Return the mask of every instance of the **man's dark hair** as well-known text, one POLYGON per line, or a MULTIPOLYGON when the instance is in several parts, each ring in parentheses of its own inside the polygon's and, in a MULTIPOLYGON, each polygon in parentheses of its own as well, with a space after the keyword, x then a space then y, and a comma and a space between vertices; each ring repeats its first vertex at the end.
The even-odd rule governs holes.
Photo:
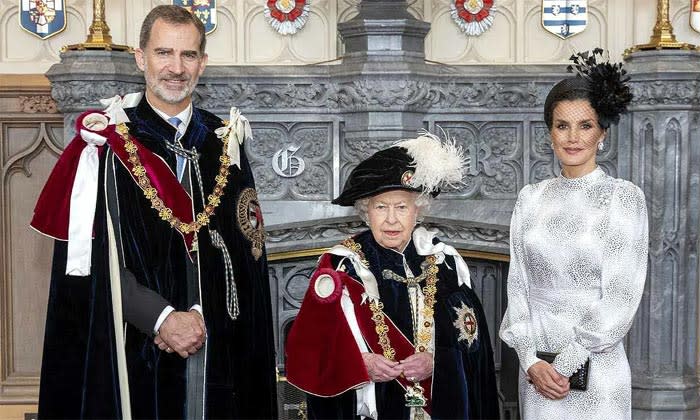
POLYGON ((150 38, 153 25, 159 18, 169 24, 186 25, 191 24, 195 26, 200 35, 200 40, 199 53, 203 55, 205 51, 206 43, 205 27, 200 19, 182 7, 173 5, 159 5, 152 9, 145 18, 142 25, 140 34, 139 47, 144 50, 150 38))

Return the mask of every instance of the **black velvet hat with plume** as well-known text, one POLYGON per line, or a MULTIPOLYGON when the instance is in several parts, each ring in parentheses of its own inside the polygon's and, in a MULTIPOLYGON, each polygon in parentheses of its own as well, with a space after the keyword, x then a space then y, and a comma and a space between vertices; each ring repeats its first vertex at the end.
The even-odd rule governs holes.
POLYGON ((373 196, 387 191, 400 189, 428 194, 434 197, 438 195, 442 187, 460 185, 468 159, 461 148, 452 140, 443 141, 436 135, 423 131, 419 137, 400 141, 388 148, 377 152, 357 165, 351 172, 341 194, 331 203, 343 206, 353 206, 356 200, 373 196))
POLYGON ((627 83, 630 79, 620 63, 611 63, 603 58, 603 49, 596 48, 591 52, 587 51, 575 54, 569 58, 574 63, 568 66, 567 71, 576 73, 575 77, 566 78, 555 85, 549 93, 545 101, 545 121, 551 130, 554 105, 563 100, 587 99, 597 114, 599 123, 602 128, 606 129, 612 124, 618 123, 621 114, 627 113, 627 107, 632 99, 632 94, 627 83))

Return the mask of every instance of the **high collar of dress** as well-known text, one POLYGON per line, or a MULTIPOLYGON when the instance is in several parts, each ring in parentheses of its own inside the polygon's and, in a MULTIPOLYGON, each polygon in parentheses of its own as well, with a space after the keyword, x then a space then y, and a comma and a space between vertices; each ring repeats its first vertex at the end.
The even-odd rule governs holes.
POLYGON ((557 177, 557 181, 562 185, 569 188, 582 188, 591 185, 596 182, 602 179, 606 176, 605 172, 598 165, 594 170, 582 176, 574 178, 567 178, 561 171, 559 176, 557 177))

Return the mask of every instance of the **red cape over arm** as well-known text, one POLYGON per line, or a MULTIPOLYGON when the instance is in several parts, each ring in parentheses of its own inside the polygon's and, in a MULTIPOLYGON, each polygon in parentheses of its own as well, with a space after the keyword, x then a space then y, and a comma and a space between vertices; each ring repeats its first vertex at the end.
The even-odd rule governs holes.
POLYGON ((340 277, 348 275, 332 269, 329 253, 321 257, 318 268, 312 277, 301 308, 287 339, 286 348, 286 371, 288 381, 305 392, 324 397, 334 396, 369 382, 369 377, 360 351, 344 315, 340 303, 343 283, 340 277), (328 277, 333 278, 334 289, 330 296, 323 298, 315 292, 315 283, 321 278, 328 282, 328 277))

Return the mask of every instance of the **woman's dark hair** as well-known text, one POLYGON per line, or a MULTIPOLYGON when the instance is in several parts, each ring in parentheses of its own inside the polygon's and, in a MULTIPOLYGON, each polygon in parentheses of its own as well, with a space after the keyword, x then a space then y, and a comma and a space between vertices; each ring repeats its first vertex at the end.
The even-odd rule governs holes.
POLYGON ((627 107, 632 99, 632 94, 627 83, 630 79, 620 63, 612 64, 608 61, 602 61, 603 49, 597 48, 591 53, 585 52, 572 55, 569 59, 575 63, 567 68, 569 72, 577 72, 576 76, 564 79, 556 84, 549 93, 545 101, 544 110, 544 117, 546 125, 551 131, 553 120, 553 110, 560 101, 587 99, 598 116, 598 122, 601 128, 606 129, 612 124, 619 121, 620 115, 627 112, 627 107))
POLYGON ((549 130, 551 130, 553 122, 553 111, 557 104, 562 101, 585 100, 590 101, 589 83, 584 79, 580 77, 570 77, 558 82, 550 91, 545 101, 544 108, 544 120, 549 130))

